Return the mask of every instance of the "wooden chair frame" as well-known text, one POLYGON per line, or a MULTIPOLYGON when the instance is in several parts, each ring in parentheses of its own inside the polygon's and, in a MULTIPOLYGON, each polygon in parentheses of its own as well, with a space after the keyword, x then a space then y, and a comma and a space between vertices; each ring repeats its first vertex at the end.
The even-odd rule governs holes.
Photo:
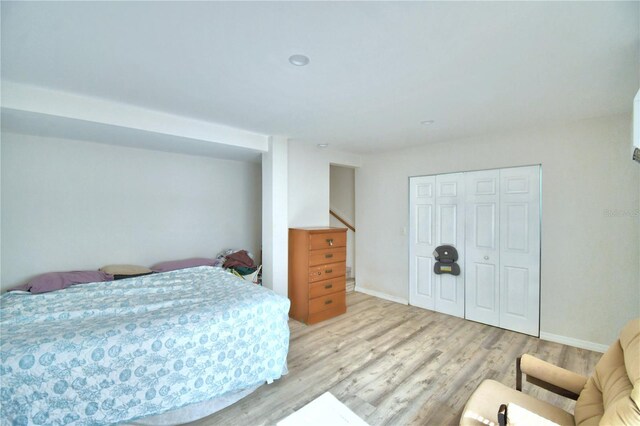
MULTIPOLYGON (((526 381, 542 388, 550 391, 557 394, 574 400, 578 400, 579 394, 575 393, 542 380, 532 376, 526 374, 526 381)), ((522 392, 522 379, 523 373, 521 369, 521 357, 516 358, 516 390, 522 392)))

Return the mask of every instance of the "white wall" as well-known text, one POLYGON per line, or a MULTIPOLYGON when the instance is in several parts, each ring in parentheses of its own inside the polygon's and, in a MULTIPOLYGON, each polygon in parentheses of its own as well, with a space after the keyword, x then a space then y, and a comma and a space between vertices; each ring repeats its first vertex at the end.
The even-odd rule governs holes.
POLYGON ((348 153, 319 148, 314 145, 289 141, 288 164, 289 191, 288 205, 289 227, 306 227, 329 226, 330 186, 330 164, 342 165, 352 167, 360 167, 362 157, 348 153))
POLYGON ((214 257, 223 248, 246 248, 259 256, 261 236, 261 170, 258 164, 144 150, 85 142, 7 133, 3 133, 1 149, 2 221, 2 268, 1 284, 3 289, 9 288, 36 274, 48 271, 94 269, 110 263, 129 263, 149 265, 159 261, 198 256, 214 257))
POLYGON ((288 168, 289 183, 288 187, 289 201, 288 205, 289 227, 300 227, 329 226, 329 163, 326 157, 326 152, 311 145, 297 143, 289 141, 288 168))
POLYGON ((575 343, 611 344, 625 321, 640 316, 640 220, 639 207, 640 165, 630 160, 631 122, 630 114, 584 121, 565 126, 432 144, 401 151, 363 156, 363 167, 356 171, 356 211, 357 235, 356 248, 357 286, 402 299, 408 300, 408 178, 412 176, 533 164, 542 164, 543 183, 541 305, 541 334, 548 337, 577 339, 575 343))

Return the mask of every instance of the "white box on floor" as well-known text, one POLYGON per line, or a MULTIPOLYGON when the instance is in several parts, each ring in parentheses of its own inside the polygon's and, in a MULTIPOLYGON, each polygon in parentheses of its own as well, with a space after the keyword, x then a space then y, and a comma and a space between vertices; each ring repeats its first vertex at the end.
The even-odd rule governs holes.
POLYGON ((278 422, 276 426, 324 426, 328 425, 337 426, 370 426, 360 418, 331 394, 332 393, 326 392, 303 407, 299 410, 278 422))

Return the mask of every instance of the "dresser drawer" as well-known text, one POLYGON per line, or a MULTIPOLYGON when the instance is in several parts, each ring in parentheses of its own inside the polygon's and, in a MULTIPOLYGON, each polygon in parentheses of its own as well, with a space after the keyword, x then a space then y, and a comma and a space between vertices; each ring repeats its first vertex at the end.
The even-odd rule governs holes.
POLYGON ((311 283, 309 287, 309 298, 311 299, 322 296, 341 291, 345 291, 346 286, 346 282, 345 277, 339 277, 339 278, 323 281, 311 283))
POLYGON ((344 262, 340 262, 342 263, 326 264, 309 268, 309 282, 314 282, 331 279, 337 277, 344 276, 346 272, 346 266, 344 262))
POLYGON ((346 232, 335 232, 331 233, 325 233, 309 234, 309 250, 317 250, 330 248, 335 247, 346 247, 346 232))
POLYGON ((316 313, 335 308, 335 309, 339 309, 346 306, 346 297, 345 292, 339 292, 315 298, 309 301, 309 314, 316 313))
POLYGON ((334 248, 314 251, 309 254, 309 266, 315 266, 330 263, 342 262, 346 261, 346 247, 340 247, 338 248, 334 248))
POLYGON ((337 316, 346 313, 347 309, 346 308, 346 304, 341 304, 343 305, 338 305, 329 309, 309 314, 307 322, 309 324, 314 324, 337 316))

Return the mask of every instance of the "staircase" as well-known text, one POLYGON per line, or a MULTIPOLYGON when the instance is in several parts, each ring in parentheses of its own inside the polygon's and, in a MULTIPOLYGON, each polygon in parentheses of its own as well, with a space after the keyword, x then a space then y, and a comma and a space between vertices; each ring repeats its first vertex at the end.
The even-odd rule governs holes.
POLYGON ((347 266, 346 271, 346 293, 354 291, 355 287, 355 279, 352 275, 352 268, 347 266))
MULTIPOLYGON (((348 245, 350 240, 349 236, 349 232, 352 232, 355 236, 355 227, 345 220, 341 215, 337 214, 334 210, 330 209, 329 212, 330 216, 336 219, 341 223, 348 228, 347 237, 348 245)), ((353 275, 352 267, 347 265, 346 272, 346 292, 353 292, 355 288, 355 278, 353 275)))
POLYGON ((355 278, 350 277, 352 278, 346 278, 346 291, 347 293, 352 292, 355 290, 355 278))

